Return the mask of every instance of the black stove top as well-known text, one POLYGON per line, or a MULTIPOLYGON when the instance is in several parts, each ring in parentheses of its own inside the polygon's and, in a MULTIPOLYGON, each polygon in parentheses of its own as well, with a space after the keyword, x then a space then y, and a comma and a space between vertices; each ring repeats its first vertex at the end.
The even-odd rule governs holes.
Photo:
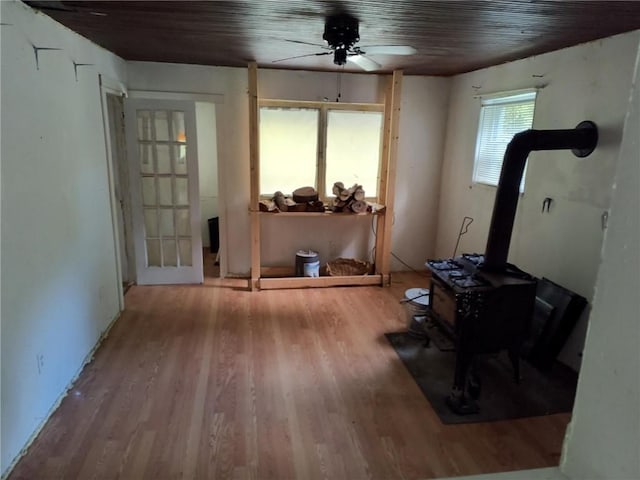
POLYGON ((490 286, 489 282, 476 273, 476 266, 480 264, 484 261, 484 256, 477 254, 463 254, 463 256, 452 259, 448 259, 428 260, 427 267, 443 280, 451 285, 464 289, 490 286))
POLYGON ((430 260, 427 262, 430 267, 435 270, 442 271, 459 270, 463 268, 459 263, 452 259, 445 259, 441 260, 430 260))
POLYGON ((477 266, 483 263, 484 263, 484 255, 482 254, 473 253, 469 254, 466 253, 462 254, 462 258, 468 261, 474 265, 477 266))

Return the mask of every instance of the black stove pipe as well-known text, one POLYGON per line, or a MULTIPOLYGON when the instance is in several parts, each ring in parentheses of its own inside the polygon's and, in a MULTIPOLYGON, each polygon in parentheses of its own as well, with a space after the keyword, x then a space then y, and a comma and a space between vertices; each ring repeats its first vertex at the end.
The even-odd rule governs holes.
POLYGON ((484 265, 480 268, 491 271, 505 271, 507 264, 507 260, 519 193, 519 187, 528 155, 531 151, 572 149, 573 154, 579 157, 585 157, 592 153, 598 143, 598 133, 596 125, 590 121, 583 121, 575 129, 557 130, 528 130, 516 134, 508 145, 504 157, 500 178, 497 189, 485 254, 484 265))

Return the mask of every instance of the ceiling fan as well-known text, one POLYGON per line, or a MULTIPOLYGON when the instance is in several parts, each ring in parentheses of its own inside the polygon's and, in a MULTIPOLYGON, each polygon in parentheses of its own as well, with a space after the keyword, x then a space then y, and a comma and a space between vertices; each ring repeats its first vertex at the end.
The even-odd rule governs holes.
POLYGON ((333 55, 333 63, 339 66, 343 66, 348 62, 353 63, 366 71, 372 71, 380 69, 382 65, 365 55, 411 55, 417 53, 416 49, 410 46, 383 45, 369 46, 355 46, 359 39, 359 20, 352 16, 347 14, 331 15, 326 20, 322 39, 326 41, 327 45, 320 45, 302 41, 286 40, 290 42, 315 46, 326 50, 321 52, 295 56, 273 61, 273 63, 299 58, 314 56, 333 55))

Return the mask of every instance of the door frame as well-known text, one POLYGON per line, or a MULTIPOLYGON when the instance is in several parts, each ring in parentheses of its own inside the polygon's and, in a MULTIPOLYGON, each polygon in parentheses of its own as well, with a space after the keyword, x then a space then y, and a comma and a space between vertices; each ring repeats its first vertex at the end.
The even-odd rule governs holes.
MULTIPOLYGON (((122 281, 120 241, 119 242, 120 234, 117 218, 117 214, 119 206, 115 190, 115 184, 113 162, 117 161, 114 157, 114 153, 111 147, 111 135, 107 99, 108 94, 125 97, 127 96, 127 88, 120 82, 112 79, 99 73, 98 78, 100 93, 100 103, 103 122, 103 129, 108 182, 110 202, 110 212, 112 228, 112 236, 113 240, 116 264, 116 285, 118 296, 119 312, 123 311, 125 307, 124 302, 124 292, 122 281)), ((126 162, 126 152, 122 152, 125 160, 126 162)))
POLYGON ((124 102, 122 96, 117 96, 107 92, 107 109, 110 133, 110 142, 112 149, 112 162, 114 185, 114 192, 116 200, 118 228, 123 230, 119 239, 120 251, 121 256, 126 257, 126 262, 121 261, 121 268, 125 268, 126 263, 126 271, 122 272, 122 279, 125 290, 135 279, 135 258, 132 234, 133 226, 129 188, 129 166, 127 160, 124 126, 124 102), (112 112, 111 105, 115 105, 115 111, 112 112), (122 215, 122 224, 118 221, 122 215), (123 282, 126 277, 126 283, 123 282))
MULTIPOLYGON (((188 100, 199 102, 212 103, 216 105, 216 126, 218 142, 216 146, 218 154, 218 205, 220 245, 220 277, 225 278, 228 273, 227 211, 226 206, 227 201, 224 177, 225 170, 220 140, 223 136, 220 131, 222 123, 220 119, 221 109, 218 107, 226 102, 223 94, 209 94, 211 93, 128 89, 126 85, 103 74, 99 74, 100 97, 103 120, 109 189, 110 193, 110 210, 112 225, 112 232, 116 257, 116 286, 118 293, 120 311, 124 310, 124 293, 122 283, 121 261, 119 243, 119 231, 116 218, 118 203, 115 192, 112 163, 112 154, 110 142, 110 132, 106 94, 120 95, 124 98, 141 98, 165 100, 188 100)), ((130 265, 135 265, 135 252, 131 252, 130 265)), ((128 164, 126 148, 123 157, 125 169, 128 164)))

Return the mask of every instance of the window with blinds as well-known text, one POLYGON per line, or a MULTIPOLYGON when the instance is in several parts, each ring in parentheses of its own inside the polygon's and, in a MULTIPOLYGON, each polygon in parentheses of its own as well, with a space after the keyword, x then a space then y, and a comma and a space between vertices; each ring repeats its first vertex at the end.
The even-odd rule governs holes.
MULTIPOLYGON (((473 183, 480 183, 488 185, 497 186, 499 181, 504 154, 507 146, 515 134, 531 128, 533 123, 536 91, 522 93, 482 99, 482 103, 476 149, 473 178, 473 183)), ((526 173, 526 168, 520 186, 520 192, 523 192, 526 173)))

